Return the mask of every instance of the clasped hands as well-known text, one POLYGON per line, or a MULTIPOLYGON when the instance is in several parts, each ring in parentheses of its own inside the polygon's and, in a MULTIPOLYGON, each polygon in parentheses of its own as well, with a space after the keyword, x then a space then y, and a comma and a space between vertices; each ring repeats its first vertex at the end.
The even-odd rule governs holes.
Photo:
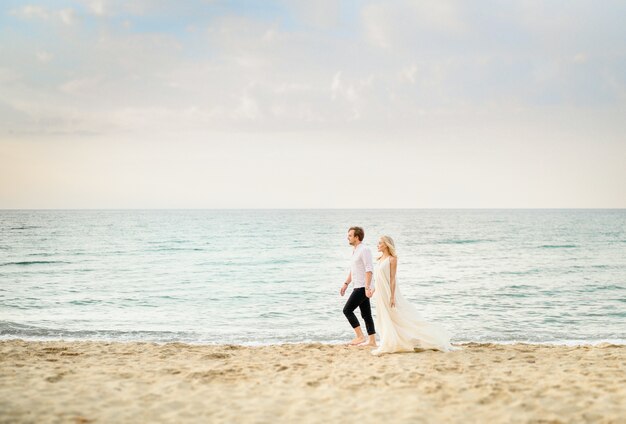
MULTIPOLYGON (((366 295, 368 298, 372 298, 374 294, 375 290, 376 289, 366 288, 366 295)), ((393 295, 390 299, 390 305, 393 309, 396 305, 395 304, 395 298, 393 295)))

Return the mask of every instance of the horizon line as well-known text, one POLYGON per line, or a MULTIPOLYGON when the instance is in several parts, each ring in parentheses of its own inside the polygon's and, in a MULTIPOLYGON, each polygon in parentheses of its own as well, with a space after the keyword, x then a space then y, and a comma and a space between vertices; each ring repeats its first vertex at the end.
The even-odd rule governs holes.
POLYGON ((365 211, 370 210, 626 210, 626 207, 408 207, 370 208, 348 207, 309 208, 293 207, 281 207, 277 208, 267 207, 254 207, 232 208, 227 207, 205 208, 186 208, 181 208, 0 208, 0 211, 256 211, 301 211, 348 210, 352 211, 361 210, 365 211))

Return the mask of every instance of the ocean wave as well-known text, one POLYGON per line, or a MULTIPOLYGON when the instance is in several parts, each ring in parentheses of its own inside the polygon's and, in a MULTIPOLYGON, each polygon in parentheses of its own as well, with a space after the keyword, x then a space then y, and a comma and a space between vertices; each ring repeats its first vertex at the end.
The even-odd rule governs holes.
MULTIPOLYGON (((79 332, 59 334, 52 333, 43 335, 9 334, 0 333, 0 340, 49 341, 94 341, 128 343, 181 343, 193 345, 235 345, 256 347, 289 344, 315 344, 342 345, 346 344, 346 338, 323 339, 307 337, 299 339, 274 339, 270 340, 236 339, 223 340, 196 338, 192 336, 175 333, 168 335, 161 333, 154 335, 143 332, 139 338, 137 332, 116 333, 103 331, 86 335, 79 332)), ((477 341, 452 339, 452 344, 457 346, 488 345, 496 346, 501 345, 563 346, 570 347, 597 346, 601 347, 620 346, 626 346, 626 339, 562 340, 538 341, 521 339, 504 341, 500 340, 483 340, 477 341)))
POLYGON ((517 285, 512 285, 507 287, 508 289, 519 290, 536 290, 537 288, 537 286, 531 285, 519 284, 517 285))
POLYGON ((0 265, 1 266, 10 266, 14 265, 19 266, 25 266, 43 264, 68 264, 71 262, 61 261, 18 261, 16 262, 9 262, 1 264, 0 265))
POLYGON ((148 252, 167 252, 171 251, 174 252, 195 251, 205 251, 207 250, 202 248, 172 247, 156 247, 158 248, 153 248, 145 250, 148 252))
POLYGON ((481 239, 443 239, 445 240, 436 241, 435 244, 473 244, 492 241, 491 240, 481 239))
MULTIPOLYGON (((260 345, 315 343, 333 344, 345 342, 345 332, 318 328, 310 331, 294 331, 286 333, 279 333, 271 329, 262 330, 258 329, 253 333, 225 331, 196 332, 192 331, 144 330, 123 330, 107 329, 75 330, 38 326, 5 321, 0 321, 0 340, 18 339, 29 340, 60 340, 128 342, 151 342, 162 343, 179 342, 193 344, 234 344, 255 346, 260 345)), ((519 335, 511 337, 495 337, 491 336, 477 337, 453 337, 452 342, 456 344, 487 344, 504 345, 517 344, 578 346, 608 344, 615 345, 626 345, 626 338, 621 334, 606 334, 599 337, 579 338, 564 338, 544 336, 520 337, 519 335)))
POLYGON ((265 312, 260 314, 259 317, 262 318, 278 318, 287 316, 287 314, 282 312, 268 311, 270 312, 265 312))
POLYGON ((498 274, 508 275, 512 275, 521 276, 525 275, 538 274, 543 270, 540 269, 535 268, 524 271, 502 271, 498 274))
POLYGON ((589 293, 589 292, 606 291, 626 291, 626 287, 615 284, 605 284, 603 285, 601 284, 596 286, 586 287, 580 290, 580 292, 589 293))
POLYGON ((67 302, 70 304, 78 306, 89 305, 99 304, 103 303, 103 301, 98 299, 85 299, 81 300, 74 300, 67 302))
POLYGON ((504 340, 489 340, 489 339, 478 341, 465 340, 459 341, 453 341, 454 344, 466 345, 479 344, 506 345, 524 344, 531 345, 543 345, 548 346, 552 345, 559 346, 569 346, 573 347, 580 346, 616 345, 619 346, 626 345, 626 339, 620 339, 593 339, 589 340, 577 339, 558 339, 546 341, 541 341, 524 339, 504 340))
POLYGON ((199 335, 193 332, 173 331, 157 331, 143 330, 131 331, 104 329, 100 330, 74 330, 55 328, 42 327, 11 322, 0 322, 0 339, 21 338, 36 340, 49 340, 68 339, 91 340, 128 341, 191 341, 199 339, 199 335))

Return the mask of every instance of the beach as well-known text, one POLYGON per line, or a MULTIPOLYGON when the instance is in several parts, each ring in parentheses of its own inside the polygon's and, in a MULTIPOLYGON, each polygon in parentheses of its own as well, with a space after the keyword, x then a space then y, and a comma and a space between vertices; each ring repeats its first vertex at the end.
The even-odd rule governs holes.
POLYGON ((446 353, 432 351, 372 356, 368 348, 321 344, 296 344, 263 346, 163 344, 130 342, 70 341, 33 341, 10 340, 0 342, 0 423, 55 422, 87 423, 94 422, 357 422, 536 422, 565 423, 577 422, 624 423, 626 418, 626 346, 609 344, 574 346, 511 344, 463 344, 462 350, 446 353))

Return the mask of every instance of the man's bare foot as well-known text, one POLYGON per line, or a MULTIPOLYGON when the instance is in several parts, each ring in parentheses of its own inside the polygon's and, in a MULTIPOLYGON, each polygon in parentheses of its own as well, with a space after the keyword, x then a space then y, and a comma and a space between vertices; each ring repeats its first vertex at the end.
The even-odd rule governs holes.
POLYGON ((376 342, 374 342, 364 341, 364 342, 359 345, 359 346, 370 347, 377 347, 377 346, 376 342))
POLYGON ((365 338, 361 338, 357 337, 348 343, 348 345, 352 346, 356 346, 361 344, 366 341, 365 338))

